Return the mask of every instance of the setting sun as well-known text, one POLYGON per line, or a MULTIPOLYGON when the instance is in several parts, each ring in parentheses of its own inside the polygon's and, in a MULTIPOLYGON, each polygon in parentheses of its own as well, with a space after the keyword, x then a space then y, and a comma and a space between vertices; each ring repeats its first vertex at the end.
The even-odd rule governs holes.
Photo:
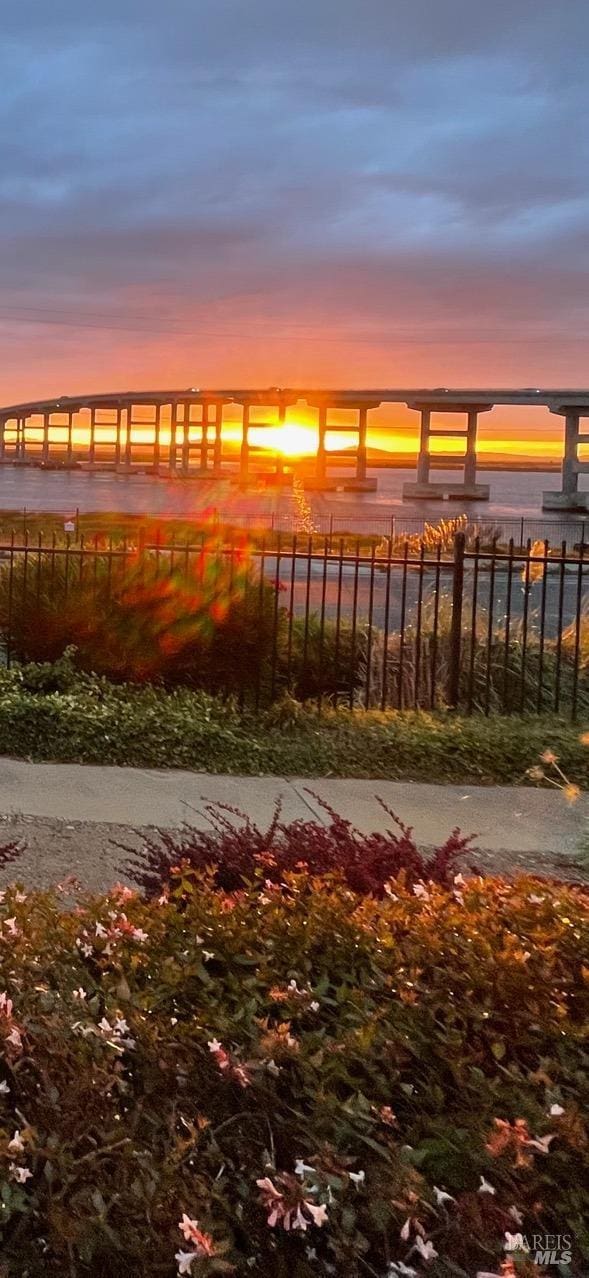
MULTIPOLYGON (((289 457, 302 456, 315 453, 317 448, 317 432, 313 427, 297 422, 287 422, 281 425, 264 430, 263 446, 289 457)), ((255 435, 255 426, 251 432, 253 438, 255 435)))

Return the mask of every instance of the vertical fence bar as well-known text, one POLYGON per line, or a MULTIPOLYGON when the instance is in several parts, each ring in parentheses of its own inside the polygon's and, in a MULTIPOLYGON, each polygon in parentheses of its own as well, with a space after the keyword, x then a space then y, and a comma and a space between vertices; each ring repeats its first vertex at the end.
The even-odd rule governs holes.
POLYGON ((437 668, 438 648, 439 608, 440 581, 441 561, 441 544, 438 542, 436 553, 436 561, 434 585, 434 611, 432 635, 431 660, 431 684, 430 707, 433 711, 436 703, 437 668))
POLYGON ((369 597, 368 616, 366 640, 366 670, 365 693, 365 708, 369 709, 370 705, 372 666, 373 617, 374 601, 375 563, 375 545, 373 541, 371 552, 369 588, 369 597))
POLYGON ((8 606, 6 648, 6 664, 10 669, 12 652, 12 632, 13 610, 14 567, 15 532, 13 528, 11 531, 10 550, 9 569, 8 592, 8 606))
POLYGON ((276 689, 278 644, 278 636, 280 616, 279 604, 280 584, 281 538, 281 532, 277 531, 276 558, 274 585, 273 629, 272 638, 271 675, 270 697, 273 701, 276 689))
POLYGON ((497 537, 495 536, 492 541, 490 565, 487 635, 487 645, 485 683, 484 714, 488 716, 490 705, 491 670, 491 662, 493 649, 494 627, 495 581, 497 550, 497 537))
POLYGON ((549 544, 547 540, 544 541, 544 551, 541 598, 540 609, 540 624, 538 666, 537 713, 541 713, 543 706, 543 675, 545 636, 548 569, 548 562, 549 544))
POLYGON ((304 629, 303 642, 303 650, 301 675, 303 680, 307 672, 307 665, 309 634, 310 610, 311 579, 312 567, 312 537, 308 536, 306 553, 307 565, 305 595, 304 629))
POLYGON ((477 647, 477 622, 478 600, 478 586, 480 555, 480 539, 477 535, 474 546, 473 575, 471 607, 468 683, 467 712, 472 714, 474 699, 474 685, 475 663, 477 647))
POLYGON ((290 692, 291 686, 292 654, 293 644, 294 609, 295 605, 294 601, 295 591, 297 553, 297 537, 295 533, 292 538, 291 555, 292 553, 290 580, 289 610, 288 623, 287 650, 287 671, 286 675, 287 683, 287 687, 290 692))
POLYGON ((579 557, 577 575, 574 652, 572 694, 571 701, 571 717, 574 722, 577 717, 578 685, 581 630, 583 607, 583 584, 584 550, 583 535, 582 533, 579 551, 579 557))
POLYGON ((340 656, 340 640, 343 579, 344 543, 342 538, 340 538, 339 547, 338 575, 337 588, 336 615, 334 646, 334 663, 336 688, 339 690, 340 656))
POLYGON ((514 540, 510 538, 508 550, 507 585, 504 642, 503 681, 502 706, 503 711, 507 713, 509 700, 508 692, 511 633, 511 615, 514 550, 514 540))
MULTIPOLYGON (((265 538, 263 535, 260 547, 259 570, 258 599, 258 615, 257 620, 259 637, 263 634, 264 610, 265 580, 265 563, 266 545, 265 538)), ((255 705, 256 713, 259 709, 261 700, 261 661, 257 658, 255 668, 255 705)))
POLYGON ((321 712, 323 691, 324 661, 325 623, 326 605, 327 583, 328 551, 328 540, 324 537, 324 549, 321 602, 320 619, 319 643, 318 666, 318 695, 317 704, 319 713, 321 712))
POLYGON ((564 595, 566 564, 565 565, 566 541, 561 542, 559 582, 556 651, 556 662, 554 696, 554 709, 557 714, 560 708, 560 692, 562 657, 562 638, 564 595))
POLYGON ((356 551, 354 561, 354 576, 351 630, 349 683, 348 698, 350 711, 354 708, 356 648, 357 622, 358 591, 359 587, 360 542, 357 538, 356 545, 356 551))
POLYGON ((449 706, 454 709, 458 708, 460 695, 462 620, 463 595, 464 591, 464 563, 466 539, 464 532, 460 532, 455 535, 454 545, 452 608, 450 634, 450 654, 448 688, 448 698, 449 706))
POLYGON ((421 666, 422 619, 423 597, 424 565, 425 546, 422 539, 420 546, 417 607, 416 616, 415 650, 414 669, 414 696, 413 700, 414 708, 418 708, 420 703, 419 699, 420 689, 421 666))
POLYGON ((387 705, 388 685, 388 654, 389 632, 389 620, 392 566, 390 561, 392 556, 389 542, 389 549, 388 560, 386 568, 386 577, 384 611, 383 642, 382 678, 381 693, 381 710, 384 711, 387 705))
POLYGON ((522 625, 522 646, 520 680, 520 713, 523 713, 525 704, 527 654, 528 632, 529 599, 530 595, 530 568, 531 542, 529 538, 526 545, 526 559, 523 573, 524 583, 524 599, 522 625))
POLYGON ((401 606, 399 636, 399 658, 398 681, 398 705, 399 709, 404 709, 404 688, 403 684, 404 664, 405 634, 406 609, 407 595, 407 582, 408 552, 409 548, 407 538, 404 544, 402 585, 401 596, 401 606))

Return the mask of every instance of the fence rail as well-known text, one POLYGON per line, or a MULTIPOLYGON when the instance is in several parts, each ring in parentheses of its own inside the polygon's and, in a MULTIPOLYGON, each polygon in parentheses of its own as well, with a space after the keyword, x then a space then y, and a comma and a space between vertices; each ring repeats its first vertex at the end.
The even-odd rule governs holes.
POLYGON ((389 538, 368 547, 358 539, 278 534, 245 549, 243 542, 204 534, 193 543, 120 544, 64 540, 12 542, 0 550, 0 638, 4 663, 56 659, 68 644, 76 645, 81 666, 119 678, 151 678, 237 696, 243 706, 264 707, 289 693, 320 708, 330 705, 373 708, 434 709, 449 706, 465 712, 560 713, 574 718, 589 717, 589 609, 586 602, 589 564, 583 537, 575 554, 562 542, 488 543, 458 533, 449 546, 389 538))

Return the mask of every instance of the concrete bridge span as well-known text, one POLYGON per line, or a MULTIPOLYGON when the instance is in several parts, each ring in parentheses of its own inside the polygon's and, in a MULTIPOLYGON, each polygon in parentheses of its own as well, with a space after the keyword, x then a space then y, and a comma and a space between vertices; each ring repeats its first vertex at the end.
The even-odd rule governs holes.
MULTIPOLYGON (((479 415, 497 406, 544 406, 563 420, 564 454, 560 491, 543 493, 544 509, 574 510, 589 509, 589 493, 578 492, 578 474, 589 473, 589 463, 579 458, 579 444, 589 443, 589 432, 583 435, 582 424, 589 416, 589 388, 386 388, 339 389, 282 387, 217 389, 193 387, 176 390, 125 391, 58 397, 0 407, 0 464, 52 466, 83 464, 86 468, 128 471, 146 465, 156 473, 218 477, 226 472, 221 438, 228 411, 238 410, 239 446, 239 481, 246 486, 252 477, 251 428, 280 424, 290 406, 302 402, 315 410, 318 436, 314 473, 308 484, 322 489, 336 486, 328 462, 339 455, 326 447, 329 431, 349 431, 353 436, 354 475, 337 483, 349 488, 368 491, 377 485, 367 474, 367 430, 370 412, 385 403, 405 405, 420 415, 420 439, 416 480, 404 485, 404 496, 416 500, 444 496, 466 501, 488 499, 490 487, 477 480, 477 436, 479 415), (462 462, 462 474, 455 483, 440 483, 431 477, 431 440, 437 436, 464 440, 464 454, 452 460, 462 462), (332 413, 339 409, 353 410, 356 420, 347 426, 333 420, 332 413), (444 414, 462 414, 463 426, 443 425, 444 414), (274 409, 275 421, 259 420, 260 409, 274 409)), ((275 457, 275 482, 282 482, 283 458, 275 457)))

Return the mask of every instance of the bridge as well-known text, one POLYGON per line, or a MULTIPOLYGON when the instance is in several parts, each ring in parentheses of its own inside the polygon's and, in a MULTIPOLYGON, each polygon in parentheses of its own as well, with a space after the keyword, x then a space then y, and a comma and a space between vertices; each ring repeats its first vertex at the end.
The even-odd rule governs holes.
MULTIPOLYGON (((250 430, 284 423, 287 409, 300 402, 315 410, 318 442, 313 473, 304 483, 322 490, 341 486, 365 492, 376 488, 376 480, 367 475, 367 430, 369 413, 384 404, 404 404, 420 415, 420 436, 416 481, 404 484, 403 495, 414 500, 443 497, 480 501, 489 498, 489 485, 477 481, 477 436, 479 415, 497 405, 545 407, 563 419, 564 453, 560 491, 543 493, 543 509, 589 510, 589 493, 578 492, 578 474, 589 473, 589 462, 579 458, 579 444, 589 443, 589 435, 582 432, 582 420, 589 417, 589 389, 406 388, 336 389, 275 387, 259 389, 215 389, 192 387, 179 390, 131 391, 67 396, 0 407, 0 464, 37 465, 46 467, 83 465, 91 470, 109 468, 125 472, 147 467, 155 473, 214 478, 229 473, 223 456, 222 435, 228 412, 238 415, 239 443, 238 481, 245 486, 254 479, 250 430), (462 476, 454 483, 432 480, 431 442, 436 436, 464 440, 464 454, 452 458, 453 465, 462 463, 462 476), (343 456, 354 458, 354 475, 337 479, 329 473, 329 462, 343 456), (327 437, 331 431, 352 433, 352 449, 328 449, 327 437), (440 425, 435 419, 444 414, 461 414, 464 426, 440 425), (355 412, 354 422, 347 425, 333 419, 333 412, 344 409, 355 412), (270 408, 276 417, 272 422, 258 415, 270 408)), ((282 482, 284 458, 275 456, 274 482, 282 482)))

